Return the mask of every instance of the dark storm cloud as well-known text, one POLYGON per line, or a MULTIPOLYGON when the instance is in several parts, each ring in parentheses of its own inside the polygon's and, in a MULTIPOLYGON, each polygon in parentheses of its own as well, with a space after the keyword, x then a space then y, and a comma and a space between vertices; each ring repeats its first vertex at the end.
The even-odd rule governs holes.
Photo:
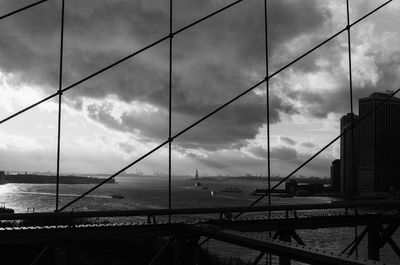
MULTIPOLYGON (((245 139, 253 139, 258 132, 260 124, 266 122, 265 109, 265 105, 262 98, 253 95, 243 101, 216 114, 216 116, 204 121, 194 128, 178 138, 174 143, 182 147, 191 148, 201 148, 209 150, 216 150, 222 148, 240 148, 246 144, 245 139)), ((128 132, 135 133, 142 138, 152 141, 156 140, 163 141, 168 138, 168 114, 165 110, 160 110, 153 112, 124 112, 119 119, 112 115, 113 108, 119 108, 108 103, 102 104, 92 104, 87 106, 87 112, 90 118, 103 124, 112 129, 128 132)), ((193 120, 196 112, 205 112, 198 106, 193 105, 194 109, 187 108, 185 112, 174 113, 173 118, 173 135, 183 129, 190 125, 197 120, 193 120)), ((279 118, 279 114, 273 111, 271 121, 276 122, 279 118)), ((276 97, 277 104, 282 104, 276 97)))
POLYGON ((217 170, 221 170, 221 172, 231 172, 235 174, 244 174, 249 172, 253 172, 256 168, 260 168, 265 167, 265 161, 260 159, 255 159, 252 157, 243 154, 237 150, 233 150, 235 151, 215 152, 210 153, 206 156, 208 157, 200 156, 197 157, 197 161, 203 165, 217 170))
MULTIPOLYGON (((270 151, 271 157, 271 159, 281 161, 293 161, 297 159, 298 159, 298 153, 296 149, 292 147, 282 146, 278 146, 276 147, 272 147, 270 151)), ((265 147, 259 146, 249 146, 248 149, 249 152, 259 158, 264 159, 267 157, 267 153, 265 147)))
POLYGON ((285 143, 289 145, 295 145, 296 143, 297 142, 292 139, 288 137, 280 137, 280 141, 281 140, 285 143))
POLYGON ((309 148, 314 148, 316 145, 314 143, 310 142, 304 142, 300 144, 303 146, 309 148))
POLYGON ((258 146, 250 146, 249 148, 248 146, 248 151, 252 154, 256 156, 258 158, 264 159, 267 158, 267 151, 264 147, 258 146))
MULTIPOLYGON (((297 150, 296 148, 284 146, 278 146, 271 149, 271 171, 277 173, 283 176, 287 175, 296 169, 311 157, 314 153, 305 152, 297 150)), ((308 176, 315 175, 321 177, 329 175, 329 169, 332 162, 335 158, 328 154, 333 150, 330 148, 328 148, 327 152, 322 153, 316 157, 300 169, 295 175, 303 175, 308 176)), ((264 147, 260 146, 249 146, 248 149, 249 152, 260 159, 252 159, 260 162, 260 166, 264 165, 265 168, 266 151, 264 147)), ((242 157, 243 161, 243 167, 248 160, 252 160, 248 157, 242 157)), ((253 166, 254 164, 257 162, 253 162, 253 166)))
POLYGON ((295 148, 287 147, 283 146, 281 147, 277 147, 271 148, 271 158, 273 159, 282 160, 280 161, 285 160, 289 161, 292 160, 296 160, 298 157, 298 153, 295 148))
MULTIPOLYGON (((384 89, 393 90, 397 90, 400 86, 400 76, 399 72, 400 66, 400 51, 394 53, 390 56, 389 61, 384 61, 380 60, 377 62, 377 66, 380 71, 381 75, 382 75, 377 84, 377 87, 384 89)), ((399 97, 399 95, 396 96, 399 97)))
POLYGON ((128 143, 122 142, 117 145, 122 149, 122 150, 128 154, 130 154, 136 150, 136 148, 132 145, 128 143))
MULTIPOLYGON (((174 37, 173 76, 173 123, 175 130, 182 129, 258 81, 254 76, 264 76, 264 38, 263 1, 245 1, 237 6, 174 37)), ((168 33, 168 1, 87 1, 69 0, 66 6, 64 67, 63 82, 65 86, 74 82, 164 36, 168 33)), ((114 129, 134 133, 150 140, 166 139, 168 99, 168 42, 164 43, 65 93, 68 103, 77 108, 82 108, 82 96, 101 99, 109 95, 116 95, 120 101, 150 103, 158 108, 158 112, 136 115, 124 112, 118 119, 109 114, 114 106, 93 104, 87 107, 89 117, 114 129)), ((51 93, 57 89, 59 40, 60 2, 51 1, 6 20, 0 26, 0 67, 2 71, 18 74, 26 82, 40 84, 51 93)), ((225 147, 236 148, 243 146, 245 140, 254 138, 265 119, 265 100, 263 95, 251 93, 194 130, 184 135, 177 143, 184 147, 201 147, 212 150, 225 147)), ((280 52, 280 58, 285 57, 284 43, 304 34, 313 39, 313 32, 321 28, 330 15, 317 1, 270 1, 270 53, 280 52)), ((182 0, 174 2, 175 9, 174 28, 179 28, 223 6, 229 1, 192 1, 182 0)), ((286 100, 271 94, 271 122, 279 122, 279 113, 297 113, 286 100)), ((2 7, 10 9, 17 8, 16 1, 9 1, 2 7)), ((312 69, 299 65, 303 70, 312 69)))

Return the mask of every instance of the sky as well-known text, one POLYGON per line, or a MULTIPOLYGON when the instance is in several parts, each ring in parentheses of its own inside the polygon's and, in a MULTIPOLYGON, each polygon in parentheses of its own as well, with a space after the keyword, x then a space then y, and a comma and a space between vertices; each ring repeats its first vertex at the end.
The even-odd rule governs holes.
MULTIPOLYGON (((82 83, 63 94, 61 136, 60 171, 66 173, 114 173, 168 139, 169 77, 169 41, 166 40, 100 75, 82 83)), ((219 14, 174 36, 172 63, 172 134, 175 134, 266 77, 263 0, 246 0, 219 14)), ((271 174, 285 176, 292 171, 339 134, 339 118, 350 110, 347 31, 270 79, 271 174)), ((62 86, 66 87, 157 40, 169 34, 169 0, 66 0, 62 86)), ((267 175, 266 128, 267 116, 265 83, 173 141, 172 147, 172 174, 193 175, 197 167, 201 176, 230 175, 267 175)), ((61 1, 50 1, 0 21, 0 119, 4 118, 57 91, 59 79, 60 22, 61 1)), ((346 0, 268 0, 268 61, 271 74, 346 26, 346 0)), ((394 0, 390 4, 351 28, 352 71, 355 113, 358 111, 358 98, 367 96, 376 91, 395 90, 400 87, 400 0, 394 0)), ((0 125, 0 169, 7 170, 56 172, 58 101, 57 97, 0 125)), ((175 0, 173 10, 173 30, 177 30, 233 1, 223 0, 175 0)), ((300 171, 298 175, 328 177, 332 160, 339 158, 339 144, 335 143, 300 171)), ((127 170, 134 173, 139 170, 146 174, 168 171, 168 150, 167 145, 127 170)), ((350 21, 355 21, 384 2, 375 0, 351 0, 350 5, 350 21)), ((0 16, 33 2, 32 0, 0 0, 0 16)))

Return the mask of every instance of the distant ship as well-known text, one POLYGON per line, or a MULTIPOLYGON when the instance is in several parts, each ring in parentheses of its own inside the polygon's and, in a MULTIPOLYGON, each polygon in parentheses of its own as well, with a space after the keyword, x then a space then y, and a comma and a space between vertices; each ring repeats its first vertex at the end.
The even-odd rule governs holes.
POLYGON ((197 187, 201 187, 201 183, 200 182, 196 182, 195 185, 197 187))
POLYGON ((111 197, 114 199, 124 199, 124 196, 120 195, 116 194, 118 195, 112 195, 111 197))
POLYGON ((243 191, 239 189, 234 187, 228 187, 230 188, 226 188, 220 191, 223 192, 236 193, 240 193, 243 191))

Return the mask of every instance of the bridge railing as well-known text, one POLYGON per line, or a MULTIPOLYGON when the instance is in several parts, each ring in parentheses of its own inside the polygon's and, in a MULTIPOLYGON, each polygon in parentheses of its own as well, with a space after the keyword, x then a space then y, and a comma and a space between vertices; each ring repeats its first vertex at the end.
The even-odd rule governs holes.
POLYGON ((142 216, 147 217, 154 217, 188 215, 216 215, 216 218, 224 218, 228 214, 232 214, 241 212, 246 213, 264 213, 269 211, 274 212, 281 212, 283 213, 293 211, 325 210, 342 209, 359 209, 363 208, 368 209, 390 209, 388 210, 400 209, 400 202, 345 202, 341 203, 310 204, 288 205, 280 205, 262 206, 240 207, 224 207, 202 208, 186 208, 164 209, 151 209, 129 210, 101 211, 94 211, 62 212, 49 212, 27 213, 4 214, 0 214, 0 220, 55 220, 89 218, 114 217, 138 217, 142 216))

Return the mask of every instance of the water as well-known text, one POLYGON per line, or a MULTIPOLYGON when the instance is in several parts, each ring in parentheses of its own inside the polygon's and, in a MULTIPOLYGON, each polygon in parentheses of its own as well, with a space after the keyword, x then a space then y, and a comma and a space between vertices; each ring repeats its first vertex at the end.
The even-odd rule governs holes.
MULTIPOLYGON (((168 179, 159 177, 116 177, 117 184, 110 184, 104 185, 76 203, 66 209, 66 211, 112 210, 155 209, 168 207, 168 179), (125 199, 113 199, 112 195, 123 195, 125 199)), ((195 187, 195 180, 179 179, 174 178, 172 182, 172 208, 181 208, 247 206, 257 198, 249 194, 257 188, 266 188, 267 183, 260 181, 246 181, 240 180, 218 181, 201 181, 202 187, 195 187), (229 187, 241 189, 242 193, 225 193, 220 191, 229 187), (215 196, 211 196, 211 189, 215 192, 215 196)), ((0 186, 0 201, 17 212, 42 212, 55 211, 55 185, 49 184, 5 184, 0 186)), ((328 228, 330 229, 298 230, 297 232, 307 245, 339 254, 354 238, 354 228, 328 228)), ((210 241, 205 247, 215 250, 222 256, 236 256, 248 261, 254 260, 258 253, 250 250, 213 241, 210 241)), ((68 185, 62 184, 60 188, 60 196, 59 203, 61 207, 89 189, 94 186, 85 184, 75 185, 68 185)), ((273 195, 271 204, 291 204, 328 203, 338 199, 326 197, 304 197, 282 198, 273 195)), ((381 252, 382 261, 394 263, 398 259, 391 248, 386 245, 381 252)), ((366 237, 361 244, 359 253, 360 257, 367 257, 366 237)), ((400 242, 400 234, 396 233, 393 238, 397 243, 400 242)), ((362 232, 363 228, 359 227, 358 234, 362 232)), ((201 215, 196 218, 205 218, 201 215)), ((174 217, 180 219, 187 217, 174 217)), ((264 199, 263 204, 268 203, 264 199)))

